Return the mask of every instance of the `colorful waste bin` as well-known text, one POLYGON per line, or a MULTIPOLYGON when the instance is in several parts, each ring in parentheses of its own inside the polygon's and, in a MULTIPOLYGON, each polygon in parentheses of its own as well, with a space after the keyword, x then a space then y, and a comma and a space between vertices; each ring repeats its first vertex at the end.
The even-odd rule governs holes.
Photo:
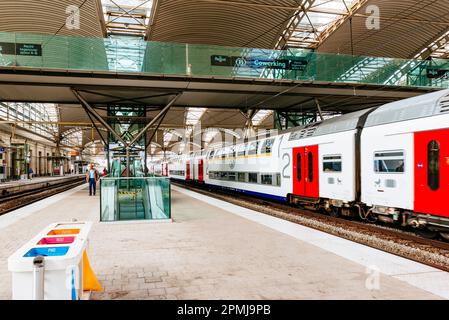
POLYGON ((98 291, 103 290, 91 268, 87 256, 88 238, 93 222, 60 222, 49 225, 35 237, 10 256, 8 260, 8 268, 12 275, 12 299, 17 300, 30 300, 34 299, 57 300, 74 300, 85 299, 90 291, 98 291), (39 259, 41 271, 36 273, 36 263, 39 259), (41 281, 39 285, 38 275, 41 281))

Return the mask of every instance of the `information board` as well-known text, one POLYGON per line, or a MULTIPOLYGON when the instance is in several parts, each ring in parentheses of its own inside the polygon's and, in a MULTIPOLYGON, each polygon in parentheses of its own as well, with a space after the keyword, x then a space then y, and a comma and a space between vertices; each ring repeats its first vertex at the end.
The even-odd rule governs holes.
POLYGON ((42 46, 39 44, 10 43, 6 42, 0 42, 0 54, 6 55, 10 55, 33 56, 42 56, 42 46))

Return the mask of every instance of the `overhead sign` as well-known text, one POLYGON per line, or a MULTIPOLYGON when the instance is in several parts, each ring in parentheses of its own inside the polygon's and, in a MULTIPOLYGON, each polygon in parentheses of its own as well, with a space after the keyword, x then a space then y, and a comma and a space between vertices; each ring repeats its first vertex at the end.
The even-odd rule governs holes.
POLYGON ((244 67, 257 69, 260 68, 264 68, 288 70, 304 71, 308 64, 308 60, 306 58, 298 57, 285 58, 281 59, 269 58, 240 57, 236 56, 216 55, 211 55, 211 66, 236 67, 244 67))
POLYGON ((10 43, 6 42, 0 42, 0 54, 7 55, 11 55, 34 56, 42 56, 42 46, 39 44, 10 43))
POLYGON ((6 43, 0 42, 0 54, 7 55, 15 55, 15 43, 6 43))
POLYGON ((439 78, 445 79, 449 79, 449 69, 430 68, 427 68, 427 78, 432 79, 441 79, 439 78))

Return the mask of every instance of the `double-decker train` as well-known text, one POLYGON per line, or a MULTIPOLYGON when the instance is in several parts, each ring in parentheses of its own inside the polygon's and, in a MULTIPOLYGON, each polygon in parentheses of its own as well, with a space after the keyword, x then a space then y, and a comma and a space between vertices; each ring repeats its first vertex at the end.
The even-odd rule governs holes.
POLYGON ((284 201, 318 210, 324 210, 334 216, 344 216, 359 215, 362 219, 372 221, 376 220, 408 226, 424 231, 430 236, 440 233, 444 238, 449 239, 449 89, 427 94, 344 115, 301 127, 294 128, 275 136, 232 146, 205 150, 175 157, 162 164, 162 174, 174 179, 193 181, 216 187, 226 188, 252 195, 284 201))

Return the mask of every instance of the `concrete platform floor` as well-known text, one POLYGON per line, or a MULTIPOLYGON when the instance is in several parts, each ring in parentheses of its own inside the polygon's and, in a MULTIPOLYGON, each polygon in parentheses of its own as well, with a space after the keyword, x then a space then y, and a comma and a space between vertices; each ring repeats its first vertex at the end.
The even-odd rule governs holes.
MULTIPOLYGON (((379 287, 373 289, 376 279, 366 266, 351 259, 311 244, 262 224, 237 215, 225 206, 219 208, 215 205, 194 198, 184 192, 172 191, 172 203, 173 223, 99 223, 99 197, 88 197, 86 185, 31 205, 0 218, 0 299, 11 299, 11 276, 7 269, 7 257, 50 223, 73 219, 94 221, 90 244, 90 258, 93 268, 105 289, 104 293, 94 293, 92 299, 439 299, 448 292, 438 295, 411 285, 409 281, 401 280, 400 276, 425 277, 447 278, 447 274, 412 262, 413 275, 399 270, 396 275, 380 273, 379 287)), ((380 271, 390 255, 378 252, 380 271)), ((358 248, 351 250, 352 243, 346 242, 344 250, 357 252, 358 248)), ((312 238, 319 239, 319 232, 308 229, 312 238)), ((409 262, 397 262, 398 257, 391 256, 394 266, 409 262)), ((292 224, 289 228, 297 228, 292 224)))
POLYGON ((39 183, 50 181, 53 181, 61 179, 79 176, 83 176, 85 175, 75 174, 68 174, 64 176, 52 176, 34 177, 31 179, 17 180, 0 183, 0 190, 7 188, 26 185, 30 184, 39 183))

